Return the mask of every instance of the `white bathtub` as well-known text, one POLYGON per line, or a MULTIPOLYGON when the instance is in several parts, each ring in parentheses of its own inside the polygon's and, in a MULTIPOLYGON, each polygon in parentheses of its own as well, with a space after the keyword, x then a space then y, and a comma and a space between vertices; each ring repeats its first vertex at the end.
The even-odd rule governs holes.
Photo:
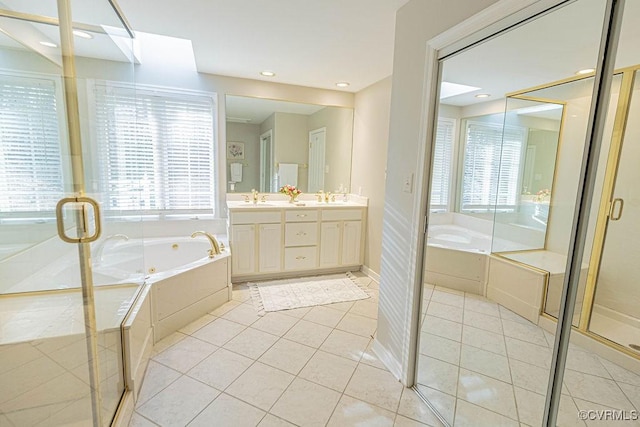
POLYGON ((425 282, 458 290, 478 294, 483 294, 486 274, 487 256, 490 252, 491 246, 491 235, 486 234, 453 224, 429 225, 426 253, 426 267, 425 282))

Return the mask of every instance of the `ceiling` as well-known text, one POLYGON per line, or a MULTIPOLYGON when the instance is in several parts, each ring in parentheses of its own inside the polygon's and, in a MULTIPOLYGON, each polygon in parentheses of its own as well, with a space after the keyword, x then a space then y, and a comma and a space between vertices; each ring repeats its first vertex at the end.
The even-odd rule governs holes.
POLYGON ((172 0, 119 0, 120 6, 134 30, 191 40, 198 71, 207 73, 328 89, 356 92, 390 75, 392 69, 396 11, 409 0, 321 0, 317 1, 287 0, 191 0, 185 8, 185 2, 172 0), (269 69, 277 74, 272 78, 262 77, 259 73, 269 69), (346 80, 351 85, 345 89, 336 88, 335 83, 346 80))

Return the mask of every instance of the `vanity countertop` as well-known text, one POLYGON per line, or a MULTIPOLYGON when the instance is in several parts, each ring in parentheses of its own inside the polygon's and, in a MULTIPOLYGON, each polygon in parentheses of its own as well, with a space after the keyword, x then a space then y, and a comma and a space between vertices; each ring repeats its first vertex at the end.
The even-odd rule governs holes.
POLYGON ((276 200, 274 201, 268 200, 264 202, 258 202, 255 204, 251 202, 239 201, 231 201, 227 200, 227 206, 229 210, 256 210, 279 209, 317 209, 321 208, 326 209, 355 208, 363 208, 367 207, 367 203, 362 203, 358 201, 351 201, 320 202, 309 200, 303 200, 293 203, 286 201, 276 200))

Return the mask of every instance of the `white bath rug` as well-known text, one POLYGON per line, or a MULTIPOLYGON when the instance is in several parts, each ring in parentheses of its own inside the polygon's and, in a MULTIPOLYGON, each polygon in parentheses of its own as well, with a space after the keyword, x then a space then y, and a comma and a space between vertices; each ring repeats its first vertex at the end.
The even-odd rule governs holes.
POLYGON ((288 279, 256 283, 250 283, 249 286, 252 299, 259 313, 278 311, 320 305, 365 299, 370 297, 366 289, 359 286, 355 281, 356 277, 350 273, 346 274, 288 279))

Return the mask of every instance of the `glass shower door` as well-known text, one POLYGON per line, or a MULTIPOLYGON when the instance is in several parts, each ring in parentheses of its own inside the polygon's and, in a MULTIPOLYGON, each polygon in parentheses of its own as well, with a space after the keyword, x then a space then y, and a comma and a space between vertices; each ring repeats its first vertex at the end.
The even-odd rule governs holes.
POLYGON ((590 331, 619 344, 640 354, 640 288, 637 281, 640 276, 640 244, 640 223, 638 219, 640 215, 640 170, 637 163, 640 158, 640 145, 638 141, 640 137, 640 81, 636 72, 626 72, 624 85, 632 86, 633 90, 628 92, 631 98, 628 104, 628 115, 626 121, 626 130, 619 130, 623 133, 618 154, 618 162, 606 172, 613 181, 613 190, 609 199, 604 238, 596 285, 596 289, 589 327, 590 331))

